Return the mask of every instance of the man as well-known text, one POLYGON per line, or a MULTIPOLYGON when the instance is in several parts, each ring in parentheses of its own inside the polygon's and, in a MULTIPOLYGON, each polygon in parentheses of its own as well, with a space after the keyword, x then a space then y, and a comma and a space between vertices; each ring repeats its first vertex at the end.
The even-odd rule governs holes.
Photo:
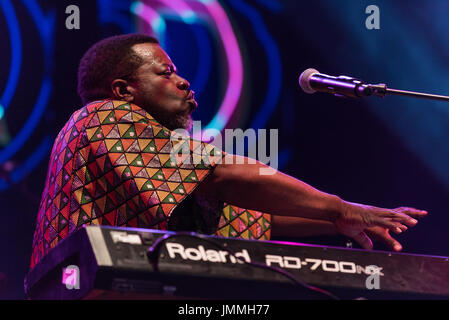
POLYGON ((404 207, 393 209, 387 209, 347 202, 334 195, 322 192, 294 178, 278 172, 271 175, 260 175, 260 169, 268 167, 259 162, 249 163, 248 159, 224 153, 205 143, 189 143, 189 153, 175 161, 171 157, 176 144, 171 138, 173 129, 190 127, 192 121, 190 115, 197 105, 188 81, 178 75, 176 67, 154 38, 135 34, 112 37, 102 40, 87 51, 80 63, 78 79, 78 92, 85 106, 75 112, 58 135, 52 150, 46 184, 42 197, 33 242, 31 268, 57 243, 85 224, 109 225, 176 230, 186 230, 231 237, 269 240, 271 235, 305 236, 340 233, 355 240, 364 248, 372 249, 371 237, 384 241, 397 251, 401 250, 400 244, 390 236, 389 232, 401 233, 418 222, 414 219, 427 215, 425 211, 404 207))

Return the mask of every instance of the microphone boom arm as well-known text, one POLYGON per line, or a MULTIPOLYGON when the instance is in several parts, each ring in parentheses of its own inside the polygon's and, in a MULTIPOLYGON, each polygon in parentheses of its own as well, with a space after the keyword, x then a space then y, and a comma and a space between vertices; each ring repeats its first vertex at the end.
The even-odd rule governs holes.
POLYGON ((380 84, 374 85, 368 84, 367 86, 369 87, 372 94, 380 97, 384 97, 387 94, 405 96, 407 96, 419 98, 430 99, 440 101, 449 101, 449 96, 438 95, 418 92, 409 91, 387 88, 388 87, 384 84, 380 84))

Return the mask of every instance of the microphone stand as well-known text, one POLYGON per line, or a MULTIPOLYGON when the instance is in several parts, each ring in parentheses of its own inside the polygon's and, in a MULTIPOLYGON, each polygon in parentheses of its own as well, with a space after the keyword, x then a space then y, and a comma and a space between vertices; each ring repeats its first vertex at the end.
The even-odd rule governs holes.
POLYGON ((438 95, 409 91, 393 89, 387 88, 386 84, 380 84, 374 85, 370 84, 366 84, 362 86, 367 86, 363 90, 363 94, 368 96, 372 94, 380 97, 384 97, 387 94, 405 96, 409 96, 419 98, 429 99, 441 101, 449 101, 449 96, 438 95))

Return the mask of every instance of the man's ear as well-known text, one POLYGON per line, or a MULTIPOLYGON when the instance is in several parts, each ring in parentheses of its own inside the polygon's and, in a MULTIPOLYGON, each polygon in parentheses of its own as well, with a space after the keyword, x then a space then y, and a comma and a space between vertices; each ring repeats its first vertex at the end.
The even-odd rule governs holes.
POLYGON ((111 82, 112 99, 113 98, 119 100, 130 102, 134 101, 135 97, 134 96, 135 91, 128 81, 121 79, 116 79, 111 82))

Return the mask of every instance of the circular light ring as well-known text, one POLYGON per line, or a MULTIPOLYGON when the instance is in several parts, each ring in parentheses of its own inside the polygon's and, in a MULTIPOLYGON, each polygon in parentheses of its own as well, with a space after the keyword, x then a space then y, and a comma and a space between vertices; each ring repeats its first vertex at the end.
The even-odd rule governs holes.
MULTIPOLYGON (((204 129, 214 128, 220 131, 225 127, 235 110, 241 94, 243 79, 243 67, 241 53, 234 33, 228 18, 224 10, 217 0, 201 0, 195 1, 173 0, 148 0, 132 2, 131 12, 146 21, 156 36, 163 41, 165 32, 165 21, 160 13, 168 10, 174 13, 185 23, 190 25, 206 18, 211 17, 217 33, 223 44, 228 64, 229 76, 223 100, 217 113, 212 120, 204 129)), ((269 33, 258 11, 242 1, 235 1, 231 0, 230 4, 244 16, 249 19, 256 35, 263 47, 268 60, 269 76, 265 99, 252 123, 251 127, 261 128, 265 125, 274 110, 279 99, 282 77, 280 55, 276 43, 269 33)), ((199 43, 203 40, 197 36, 199 43)))
POLYGON ((243 81, 243 67, 242 58, 238 43, 229 20, 225 12, 219 3, 215 0, 199 2, 186 2, 182 0, 161 0, 157 1, 134 2, 131 7, 132 11, 147 21, 151 26, 155 25, 155 21, 161 20, 160 14, 148 4, 155 5, 158 9, 167 8, 174 12, 187 24, 191 24, 196 22, 202 18, 201 14, 211 17, 215 24, 215 28, 223 44, 227 61, 228 71, 229 76, 223 99, 217 113, 208 125, 203 130, 213 128, 221 132, 224 129, 235 109, 240 98, 243 81))
MULTIPOLYGON (((194 24, 193 21, 197 22, 197 17, 190 14, 189 24, 192 28, 193 33, 197 42, 199 55, 198 59, 199 63, 195 76, 193 78, 192 85, 197 93, 201 93, 205 87, 211 70, 212 60, 212 55, 211 44, 207 36, 203 31, 203 29, 194 28, 194 24)), ((144 21, 146 25, 140 25, 139 28, 144 30, 139 30, 140 32, 149 33, 153 33, 159 40, 162 46, 164 46, 165 33, 166 27, 165 19, 157 11, 141 2, 137 1, 132 3, 130 9, 133 13, 144 21), (151 31, 146 28, 147 25, 151 30, 151 31)))
MULTIPOLYGON (((53 63, 53 34, 55 18, 54 12, 47 16, 44 15, 41 9, 35 0, 22 0, 37 27, 43 47, 44 55, 44 74, 40 90, 30 115, 20 131, 14 138, 0 153, 0 164, 10 159, 19 150, 32 134, 35 128, 39 122, 48 104, 51 95, 52 85, 51 71, 53 63)), ((49 135, 47 135, 22 165, 15 168, 9 175, 7 179, 0 179, 0 191, 8 188, 10 183, 17 183, 22 179, 40 163, 47 155, 52 143, 49 135)), ((17 25, 17 30, 13 34, 19 38, 11 38, 11 42, 19 44, 21 49, 21 41, 20 32, 17 25)), ((6 9, 10 17, 13 10, 12 5, 6 9)), ((4 4, 9 5, 9 0, 2 1, 2 9, 5 10, 4 4)))
POLYGON ((5 148, 0 151, 0 164, 1 164, 8 160, 17 152, 18 152, 31 135, 39 122, 47 106, 50 96, 52 85, 50 73, 52 59, 51 51, 46 48, 51 44, 49 41, 51 33, 48 26, 54 22, 54 18, 46 19, 35 0, 23 0, 24 4, 30 13, 36 25, 44 47, 45 56, 45 65, 44 76, 38 97, 30 115, 19 132, 10 142, 5 148))
POLYGON ((230 5, 248 19, 250 22, 257 38, 262 45, 266 55, 268 68, 268 81, 265 99, 258 112, 254 118, 250 126, 251 128, 256 129, 263 128, 276 107, 280 95, 282 82, 282 69, 281 60, 278 48, 275 41, 271 36, 263 20, 258 11, 246 3, 242 0, 229 0, 230 5))
POLYGON ((20 29, 15 12, 10 0, 2 0, 0 3, 0 7, 3 11, 6 19, 9 35, 11 48, 11 58, 10 69, 6 86, 2 95, 0 99, 0 103, 3 108, 4 114, 8 108, 16 89, 18 82, 20 73, 22 56, 22 42, 21 38, 20 29))

